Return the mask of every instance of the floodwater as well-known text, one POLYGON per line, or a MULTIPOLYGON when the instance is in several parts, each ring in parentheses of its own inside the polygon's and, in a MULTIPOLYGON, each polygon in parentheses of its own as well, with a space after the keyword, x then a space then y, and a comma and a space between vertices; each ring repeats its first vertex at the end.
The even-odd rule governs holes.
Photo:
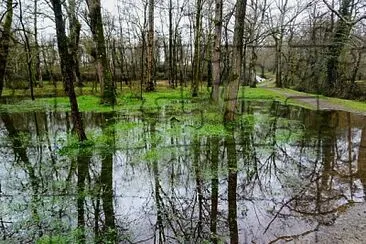
POLYGON ((310 234, 320 225, 331 225, 346 208, 354 202, 363 202, 366 196, 366 129, 364 125, 365 118, 359 115, 336 111, 312 111, 301 108, 281 105, 275 102, 249 102, 244 104, 241 119, 234 127, 206 126, 208 118, 203 111, 172 111, 167 107, 137 112, 83 113, 83 118, 90 142, 80 146, 71 135, 73 130, 70 113, 51 111, 27 113, 0 113, 0 238, 6 243, 91 243, 257 243, 279 242, 310 234))

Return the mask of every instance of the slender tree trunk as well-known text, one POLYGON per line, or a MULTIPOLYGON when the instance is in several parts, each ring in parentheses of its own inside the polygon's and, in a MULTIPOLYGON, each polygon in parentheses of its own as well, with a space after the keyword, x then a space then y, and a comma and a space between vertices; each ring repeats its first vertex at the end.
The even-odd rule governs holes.
POLYGON ((27 31, 26 30, 23 19, 23 14, 22 3, 23 2, 19 1, 19 19, 21 24, 24 37, 24 46, 26 54, 27 60, 27 67, 29 86, 31 94, 31 99, 34 100, 35 100, 34 93, 34 81, 32 65, 32 61, 33 57, 32 56, 30 43, 27 31))
POLYGON ((69 41, 65 31, 65 25, 62 10, 62 5, 61 0, 51 0, 52 5, 55 18, 57 39, 58 47, 61 63, 61 71, 64 79, 65 85, 65 90, 68 95, 71 107, 72 117, 73 123, 80 142, 84 142, 87 138, 84 129, 82 120, 81 115, 79 111, 77 100, 74 88, 75 75, 74 74, 74 62, 72 57, 69 52, 68 47, 69 41))
POLYGON ((213 84, 212 95, 211 95, 213 102, 217 103, 219 100, 219 96, 220 92, 219 92, 221 80, 221 64, 220 66, 221 58, 221 52, 222 20, 223 3, 222 0, 215 0, 215 27, 214 42, 214 46, 212 58, 212 78, 213 84))
POLYGON ((2 37, 0 41, 0 95, 1 97, 2 93, 4 86, 4 81, 8 56, 9 50, 9 46, 11 34, 11 28, 13 16, 13 1, 11 0, 7 0, 6 3, 6 11, 7 11, 5 19, 2 25, 3 28, 2 33, 2 37))
POLYGON ((257 56, 256 51, 254 46, 253 46, 251 51, 251 55, 250 68, 251 77, 250 75, 250 87, 255 89, 257 81, 256 80, 256 68, 257 56))
POLYGON ((155 90, 154 71, 154 0, 149 0, 148 13, 148 27, 149 25, 147 41, 148 42, 147 55, 147 76, 146 91, 153 91, 155 90))
POLYGON ((246 11, 247 0, 237 0, 236 5, 235 21, 234 32, 233 46, 234 46, 233 58, 233 62, 231 74, 229 78, 228 83, 226 88, 225 101, 226 102, 224 120, 228 122, 228 121, 232 121, 235 119, 235 115, 237 102, 237 96, 239 88, 242 63, 243 44, 244 26, 245 17, 246 11))
POLYGON ((39 85, 41 88, 43 85, 43 80, 41 66, 41 60, 40 55, 41 57, 40 50, 38 40, 38 17, 37 19, 38 11, 38 0, 34 0, 34 39, 35 59, 35 76, 36 84, 34 85, 39 85))
POLYGON ((76 14, 76 4, 75 0, 69 0, 69 9, 68 13, 69 17, 70 41, 70 50, 72 57, 74 60, 74 71, 76 79, 77 86, 82 87, 83 85, 81 78, 80 69, 80 64, 78 54, 79 56, 79 45, 81 26, 76 14))
POLYGON ((88 10, 89 8, 90 26, 96 47, 96 52, 97 68, 98 74, 101 84, 101 103, 103 104, 114 105, 116 102, 116 95, 115 88, 114 84, 112 80, 112 76, 108 62, 106 51, 105 37, 104 34, 100 0, 87 0, 88 10))
POLYGON ((355 58, 354 56, 355 65, 352 73, 351 81, 351 85, 354 86, 357 78, 357 75, 359 71, 362 59, 362 52, 360 51, 358 51, 357 54, 354 54, 355 58))
POLYGON ((196 9, 195 30, 194 49, 193 70, 192 91, 192 97, 197 97, 198 95, 198 91, 200 79, 200 63, 201 65, 200 56, 200 51, 201 21, 202 1, 203 0, 197 0, 196 5, 196 9))
POLYGON ((174 46, 173 48, 173 9, 172 0, 169 0, 169 82, 170 86, 174 88, 175 86, 174 74, 173 65, 173 49, 177 48, 174 46))
POLYGON ((275 40, 276 44, 275 64, 276 76, 276 87, 280 87, 281 88, 283 87, 282 74, 282 36, 279 37, 279 38, 275 40))

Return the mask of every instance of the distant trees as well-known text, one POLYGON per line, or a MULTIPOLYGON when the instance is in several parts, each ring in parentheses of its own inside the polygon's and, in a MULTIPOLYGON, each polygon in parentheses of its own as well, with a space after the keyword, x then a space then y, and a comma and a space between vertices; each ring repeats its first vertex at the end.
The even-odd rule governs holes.
MULTIPOLYGON (((357 80, 361 80, 366 76, 365 47, 365 9, 360 1, 352 0, 331 0, 297 2, 286 0, 257 0, 247 1, 244 19, 241 28, 242 32, 238 46, 237 29, 238 20, 236 14, 240 5, 232 1, 212 0, 208 1, 196 0, 166 0, 162 1, 146 0, 133 1, 125 0, 118 3, 118 13, 107 13, 99 0, 87 0, 86 4, 73 0, 69 0, 63 3, 65 19, 69 35, 68 49, 73 59, 76 82, 79 86, 88 81, 93 81, 93 87, 96 88, 96 80, 100 82, 101 103, 113 105, 116 101, 116 83, 125 84, 134 94, 155 90, 157 80, 165 80, 170 87, 190 85, 192 97, 197 96, 205 81, 211 92, 211 98, 216 104, 220 98, 220 91, 224 91, 224 99, 232 100, 228 106, 234 109, 234 105, 240 85, 255 87, 258 75, 273 79, 277 87, 285 87, 337 96, 362 95, 357 87, 357 80), (86 15, 77 16, 83 8, 87 9, 86 15), (238 82, 232 82, 239 76, 238 82)), ((25 5, 14 29, 9 23, 15 3, 10 0, 1 5, 3 10, 11 8, 1 16, 1 50, 0 59, 8 62, 7 77, 5 74, 5 62, 1 62, 0 67, 1 89, 6 76, 9 80, 9 87, 17 83, 17 78, 28 84, 41 85, 43 80, 52 80, 54 85, 61 77, 61 72, 57 65, 60 59, 53 47, 54 40, 39 25, 40 16, 49 16, 39 0, 31 0, 32 11, 25 5), (4 58, 9 51, 22 57, 4 58), (13 44, 9 50, 9 43, 13 44)))

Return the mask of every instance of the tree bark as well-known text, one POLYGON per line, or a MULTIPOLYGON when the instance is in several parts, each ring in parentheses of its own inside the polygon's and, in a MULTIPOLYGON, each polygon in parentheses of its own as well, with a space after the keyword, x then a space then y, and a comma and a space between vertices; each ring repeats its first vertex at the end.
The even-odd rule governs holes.
POLYGON ((225 109, 224 120, 227 122, 235 120, 235 115, 237 100, 237 95, 239 88, 242 63, 243 44, 244 26, 246 11, 247 0, 237 0, 236 5, 235 21, 233 43, 234 48, 233 57, 233 62, 231 74, 228 81, 225 94, 225 104, 226 102, 225 109))
POLYGON ((154 91, 155 89, 154 74, 154 0, 149 0, 148 11, 148 27, 149 25, 147 40, 148 44, 147 49, 147 76, 146 91, 154 91))
POLYGON ((35 74, 36 84, 34 85, 39 85, 41 88, 43 85, 43 80, 41 66, 41 60, 40 55, 41 57, 40 50, 38 40, 38 27, 37 25, 38 21, 37 17, 38 13, 38 0, 34 0, 34 29, 35 53, 35 74))
POLYGON ((70 50, 72 57, 74 61, 74 74, 76 78, 76 82, 77 86, 82 87, 83 85, 81 78, 80 69, 80 64, 78 54, 79 56, 79 45, 80 37, 81 25, 76 15, 76 4, 75 0, 69 0, 69 8, 68 12, 69 18, 70 40, 70 50))
POLYGON ((100 0, 87 0, 88 10, 89 8, 90 26, 94 42, 96 46, 96 56, 98 76, 101 84, 101 103, 103 104, 114 105, 116 102, 116 95, 115 88, 114 84, 112 80, 112 75, 108 63, 106 52, 105 38, 104 34, 100 0))
POLYGON ((221 80, 221 71, 220 67, 221 57, 221 43, 222 21, 222 14, 223 4, 222 0, 215 0, 215 25, 214 44, 214 48, 212 58, 212 78, 213 84, 212 93, 211 98, 212 96, 212 101, 216 103, 219 101, 219 92, 221 80))
POLYGON ((31 94, 31 99, 34 100, 35 100, 34 93, 34 79, 32 65, 33 62, 31 61, 33 60, 31 46, 30 47, 30 42, 27 31, 26 30, 23 19, 23 14, 22 3, 23 2, 19 1, 19 18, 21 25, 24 37, 24 48, 26 53, 27 61, 27 67, 29 86, 31 94))
POLYGON ((82 142, 87 139, 84 129, 82 120, 81 115, 79 111, 77 100, 74 88, 75 75, 74 74, 74 61, 68 50, 68 46, 69 41, 65 31, 65 25, 62 10, 61 0, 51 0, 52 5, 55 18, 56 28, 57 41, 60 58, 61 64, 61 71, 64 79, 65 85, 65 90, 68 95, 71 107, 72 118, 75 129, 78 136, 79 141, 82 142))
POLYGON ((197 97, 198 95, 198 88, 200 80, 200 63, 201 65, 200 58, 200 45, 201 25, 201 18, 202 4, 202 0, 197 0, 196 5, 196 9, 195 30, 194 51, 193 67, 193 71, 192 92, 192 97, 197 97))
MULTIPOLYGON (((177 48, 175 46, 173 47, 173 9, 172 0, 169 0, 169 83, 171 87, 175 88, 174 72, 173 67, 173 49, 177 48)), ((175 60, 174 61, 175 63, 175 60)))

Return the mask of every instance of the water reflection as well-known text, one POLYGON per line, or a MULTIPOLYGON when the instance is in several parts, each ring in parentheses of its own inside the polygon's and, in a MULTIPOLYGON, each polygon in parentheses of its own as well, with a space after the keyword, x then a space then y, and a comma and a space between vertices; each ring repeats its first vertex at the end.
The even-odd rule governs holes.
POLYGON ((171 112, 163 108, 134 116, 121 113, 87 113, 83 114, 91 144, 79 145, 70 135, 73 128, 69 114, 60 112, 12 113, 0 113, 0 133, 1 137, 0 194, 0 230, 3 240, 19 242, 50 241, 112 243, 199 243, 204 241, 237 243, 266 242, 295 239, 300 236, 313 235, 319 225, 331 225, 348 203, 364 201, 366 194, 366 129, 363 124, 363 117, 350 113, 330 111, 317 112, 294 107, 286 107, 276 103, 263 104, 248 103, 244 106, 246 111, 237 126, 220 135, 216 133, 198 133, 199 127, 194 123, 202 124, 192 112, 190 120, 171 119, 171 112))

